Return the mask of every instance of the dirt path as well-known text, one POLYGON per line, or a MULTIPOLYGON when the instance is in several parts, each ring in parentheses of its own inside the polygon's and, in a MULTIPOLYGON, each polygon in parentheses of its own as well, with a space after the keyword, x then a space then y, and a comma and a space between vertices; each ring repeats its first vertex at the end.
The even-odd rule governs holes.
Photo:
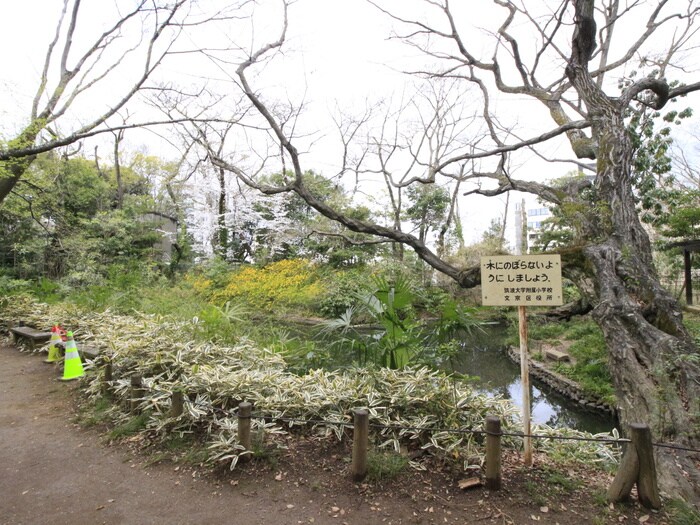
MULTIPOLYGON (((60 383, 54 366, 43 363, 39 356, 21 353, 10 347, 0 347, 0 517, 0 523, 9 525, 72 524, 214 524, 235 523, 258 524, 275 523, 294 524, 314 518, 315 523, 323 523, 326 502, 316 501, 318 494, 303 494, 298 490, 266 494, 262 505, 256 491, 247 492, 200 479, 190 471, 175 471, 172 465, 143 466, 144 458, 131 456, 128 451, 102 445, 97 433, 83 430, 73 422, 74 417, 69 407, 71 395, 76 395, 76 383, 60 383)), ((348 505, 345 500, 329 506, 348 505)))
MULTIPOLYGON (((131 453, 127 447, 106 445, 97 430, 85 430, 73 421, 77 383, 58 382, 59 371, 38 355, 22 353, 10 346, 0 346, 0 525, 159 524, 367 524, 448 523, 520 524, 538 522, 551 524, 618 523, 621 516, 633 523, 646 512, 634 506, 614 510, 595 502, 594 490, 576 490, 574 494, 544 490, 547 471, 537 470, 523 474, 522 468, 509 471, 505 490, 494 494, 479 488, 465 493, 456 488, 456 479, 444 473, 416 473, 412 471, 385 486, 353 485, 346 475, 345 453, 308 454, 299 460, 303 447, 289 452, 275 465, 251 466, 236 471, 229 478, 204 477, 197 470, 170 464, 148 465, 148 456, 131 453)), ((668 523, 659 515, 649 517, 646 524, 668 523)))

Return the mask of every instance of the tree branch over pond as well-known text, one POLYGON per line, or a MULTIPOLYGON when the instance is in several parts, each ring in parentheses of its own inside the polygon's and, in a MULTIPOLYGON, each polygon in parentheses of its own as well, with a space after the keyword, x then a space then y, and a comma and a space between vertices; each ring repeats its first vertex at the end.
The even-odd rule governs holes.
MULTIPOLYGON (((582 210, 572 227, 583 244, 577 248, 577 270, 571 272, 606 338, 622 424, 641 421, 651 424, 656 438, 697 445, 700 438, 700 367, 697 362, 697 347, 683 325, 681 307, 660 283, 653 264, 651 244, 635 209, 632 159, 635 152, 625 121, 627 112, 642 103, 654 108, 661 108, 672 98, 700 91, 700 82, 673 85, 668 77, 676 73, 680 82, 688 81, 682 70, 669 67, 682 50, 697 45, 695 32, 690 29, 700 9, 695 1, 636 2, 624 8, 618 1, 568 0, 552 8, 549 2, 494 1, 487 23, 497 21, 484 42, 468 37, 479 17, 466 4, 442 0, 411 1, 398 4, 376 0, 371 3, 403 30, 392 35, 425 55, 427 60, 412 69, 428 84, 455 82, 462 95, 483 104, 473 123, 452 136, 447 146, 437 151, 427 139, 434 128, 432 118, 420 120, 413 136, 383 134, 376 141, 352 128, 352 135, 364 140, 355 173, 377 174, 394 189, 428 184, 475 184, 464 188, 464 194, 488 196, 516 190, 530 193, 550 202, 582 210), (581 159, 596 159, 595 178, 583 184, 563 188, 516 178, 510 172, 521 154, 548 147, 552 144, 569 149, 574 166, 581 159), (538 117, 528 122, 531 138, 512 141, 518 118, 498 110, 491 100, 516 97, 515 115, 527 105, 538 117), (642 65, 661 66, 618 93, 613 78, 636 56, 650 57, 642 65), (385 162, 401 155, 413 168, 395 181, 385 162), (677 38, 659 39, 662 34, 676 34, 677 38), (525 49, 524 41, 536 44, 525 49), (367 144, 376 144, 372 153, 367 144)), ((466 288, 478 284, 478 270, 461 268, 434 252, 425 241, 394 226, 355 219, 316 196, 304 183, 302 161, 293 128, 283 124, 251 81, 262 59, 268 60, 284 46, 289 23, 289 2, 284 2, 284 17, 278 40, 258 47, 236 69, 238 84, 269 130, 269 137, 280 147, 276 162, 291 167, 291 178, 282 186, 259 184, 248 168, 208 148, 212 161, 265 193, 293 192, 324 216, 352 231, 382 237, 411 247, 422 260, 466 288)), ((700 480, 697 470, 660 451, 662 486, 670 492, 697 499, 700 480)), ((347 163, 350 140, 343 144, 343 166, 347 163)))

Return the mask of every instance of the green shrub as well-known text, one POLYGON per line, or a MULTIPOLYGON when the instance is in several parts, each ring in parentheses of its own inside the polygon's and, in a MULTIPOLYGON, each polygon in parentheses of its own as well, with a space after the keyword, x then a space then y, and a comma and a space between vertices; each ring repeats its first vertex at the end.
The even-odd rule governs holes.
MULTIPOLYGON (((615 403, 614 389, 612 385, 612 378, 609 370, 607 346, 602 331, 593 320, 586 318, 577 318, 567 322, 556 322, 535 320, 528 327, 528 337, 531 342, 538 341, 555 345, 560 342, 567 341, 573 341, 567 352, 575 359, 575 364, 557 364, 554 368, 557 372, 568 377, 578 383, 587 394, 611 404, 615 403)), ((509 345, 518 345, 517 324, 510 327, 508 341, 509 345)))
POLYGON ((324 277, 322 282, 323 290, 321 293, 318 304, 318 313, 324 317, 331 318, 335 318, 340 316, 356 303, 358 295, 365 293, 369 290, 370 286, 367 277, 367 268, 362 269, 344 270, 335 271, 324 277))
POLYGON ((679 499, 671 499, 667 505, 667 512, 671 520, 671 525, 695 525, 700 523, 700 513, 687 503, 679 499))
POLYGON ((113 428, 109 435, 111 439, 119 439, 127 437, 137 433, 145 429, 149 419, 149 414, 143 413, 130 418, 123 423, 113 428))
POLYGON ((684 312, 684 323, 691 335, 695 339, 696 344, 700 346, 700 316, 693 312, 684 312))
POLYGON ((7 296, 20 293, 28 293, 31 288, 31 282, 27 280, 15 279, 6 275, 0 274, 0 296, 7 296))
POLYGON ((105 270, 105 276, 99 283, 83 287, 76 290, 70 290, 67 294, 70 301, 79 306, 92 310, 100 311, 108 308, 121 313, 127 313, 133 310, 141 310, 145 291, 151 288, 156 287, 163 282, 164 278, 157 270, 154 265, 134 260, 124 264, 115 264, 108 266, 105 270))
POLYGON ((394 452, 383 452, 371 451, 367 457, 367 476, 370 481, 387 481, 395 478, 407 469, 409 463, 407 456, 394 452))
POLYGON ((574 343, 569 347, 568 351, 575 360, 575 365, 559 365, 558 371, 578 382, 585 391, 614 405, 615 399, 611 375, 609 369, 607 347, 602 332, 598 326, 590 320, 577 325, 566 333, 565 339, 575 339, 574 343))

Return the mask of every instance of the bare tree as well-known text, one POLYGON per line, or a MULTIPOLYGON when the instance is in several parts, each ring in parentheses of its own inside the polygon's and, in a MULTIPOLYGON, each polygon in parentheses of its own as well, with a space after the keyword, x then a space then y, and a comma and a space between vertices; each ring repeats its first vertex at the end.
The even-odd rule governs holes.
POLYGON ((679 186, 700 190, 700 168, 693 159, 693 156, 697 155, 698 151, 697 142, 699 138, 695 136, 694 151, 687 151, 686 147, 673 147, 672 155, 674 163, 677 168, 675 173, 676 181, 679 186))
MULTIPOLYGON (((437 67, 419 70, 424 75, 456 78, 484 87, 488 81, 489 91, 516 95, 532 100, 547 109, 555 132, 564 131, 576 158, 597 160, 592 202, 586 202, 576 193, 529 186, 499 171, 490 177, 498 183, 497 189, 480 192, 489 195, 520 188, 556 205, 565 200, 587 212, 579 213, 576 227, 585 241, 568 256, 590 271, 580 274, 583 279, 594 278, 594 288, 581 284, 594 307, 593 315, 605 334, 622 423, 648 421, 659 439, 696 443, 700 437, 699 409, 700 371, 697 361, 697 349, 683 325, 680 307, 660 284, 653 265, 650 241, 638 218, 632 183, 632 159, 635 152, 624 122, 629 108, 636 103, 660 109, 672 98, 699 90, 699 83, 672 88, 668 76, 682 74, 673 68, 673 60, 685 47, 691 47, 697 32, 694 25, 700 12, 697 2, 637 2, 626 5, 616 1, 573 0, 563 2, 548 14, 545 7, 505 0, 493 1, 504 10, 501 24, 493 34, 494 47, 489 58, 482 58, 466 38, 467 29, 449 1, 427 2, 441 20, 434 25, 381 9, 408 29, 400 36, 432 57, 437 67), (647 74, 618 92, 605 81, 635 58, 639 58, 639 65, 647 74), (536 51, 522 49, 523 24, 539 38, 536 51), (619 48, 624 33, 633 36, 627 47, 619 48), (591 131, 589 136, 575 123, 584 120, 591 131), (546 67, 554 62, 560 64, 559 73, 546 67), (651 44, 666 47, 653 55, 651 44), (639 24, 635 29, 628 21, 632 18, 639 24), (665 37, 663 44, 651 39, 665 37)), ((664 485, 689 496, 694 491, 670 454, 660 452, 664 485)), ((432 168, 438 172, 474 156, 469 152, 444 159, 432 168)), ((697 468, 688 470, 697 490, 697 468)), ((547 131, 530 141, 533 145, 547 138, 547 131)), ((503 144, 496 143, 493 153, 504 149, 503 144)))
POLYGON ((197 15, 190 6, 191 0, 138 0, 113 6, 106 6, 102 13, 113 17, 110 21, 89 19, 84 15, 83 0, 64 0, 53 36, 47 48, 42 69, 24 127, 15 137, 0 146, 0 204, 4 200, 38 154, 102 133, 112 131, 118 136, 125 130, 159 122, 116 122, 110 125, 110 120, 138 94, 152 87, 148 82, 167 57, 186 50, 176 48, 176 42, 184 26, 199 26, 214 18, 222 18, 235 9, 233 5, 210 17, 197 15), (96 23, 104 23, 100 32, 91 40, 89 36, 96 23), (80 115, 80 120, 73 117, 76 110, 80 115))
MULTIPOLYGON (((649 422, 656 439, 697 446, 700 442, 700 370, 697 347, 682 323, 682 312, 676 300, 661 286, 653 264, 651 244, 637 214, 632 178, 634 148, 625 121, 629 108, 637 104, 659 109, 673 98, 700 90, 700 82, 672 85, 671 80, 690 81, 682 68, 674 68, 674 60, 697 42, 695 23, 700 12, 697 0, 622 3, 616 0, 563 0, 557 4, 519 0, 493 0, 493 16, 483 23, 496 22, 491 32, 474 26, 480 20, 471 3, 445 0, 417 0, 399 4, 371 2, 400 28, 395 36, 424 54, 425 60, 409 72, 425 79, 452 79, 464 85, 463 92, 481 101, 481 136, 467 130, 437 154, 410 158, 420 170, 390 183, 397 189, 414 183, 433 184, 439 176, 473 186, 467 193, 493 197, 511 191, 527 192, 553 204, 566 204, 578 211, 575 227, 582 242, 563 254, 570 274, 593 306, 593 317, 604 330, 622 423, 649 422), (514 158, 550 146, 568 144, 573 165, 585 159, 596 159, 595 179, 563 188, 515 178, 508 168, 514 158), (517 97, 512 113, 517 116, 524 105, 534 105, 536 117, 523 126, 508 114, 495 115, 493 98, 517 97), (621 89, 610 78, 623 76, 632 62, 644 74, 621 89), (471 37, 475 30, 487 35, 490 45, 471 37), (415 15, 416 5, 424 9, 420 17, 415 15), (593 190, 582 193, 584 185, 593 190)), ((304 184, 299 139, 295 134, 299 112, 280 113, 251 83, 252 74, 279 52, 286 39, 288 3, 283 1, 285 14, 279 38, 250 52, 239 64, 234 77, 279 148, 276 159, 291 170, 293 176, 280 186, 261 184, 250 172, 210 148, 209 155, 215 164, 235 174, 243 182, 267 194, 294 192, 320 213, 353 231, 379 236, 411 247, 422 260, 467 288, 479 283, 478 269, 460 269, 441 258, 422 239, 393 227, 357 220, 316 197, 304 184)), ((662 488, 697 500, 700 474, 688 455, 677 457, 667 449, 658 449, 662 488)), ((391 176, 381 163, 377 173, 386 178, 391 176)))

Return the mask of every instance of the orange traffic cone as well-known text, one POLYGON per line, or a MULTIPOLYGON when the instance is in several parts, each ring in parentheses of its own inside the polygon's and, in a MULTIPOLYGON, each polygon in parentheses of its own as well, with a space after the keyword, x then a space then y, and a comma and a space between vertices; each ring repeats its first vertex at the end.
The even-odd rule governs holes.
POLYGON ((59 345, 63 345, 59 331, 58 325, 54 325, 51 330, 51 338, 49 343, 48 356, 44 362, 48 363, 52 363, 56 362, 60 360, 60 350, 59 345))
POLYGON ((85 375, 80 356, 78 352, 77 346, 73 338, 73 331, 67 331, 67 340, 65 344, 64 371, 63 377, 61 379, 62 381, 66 381, 79 378, 85 375))

